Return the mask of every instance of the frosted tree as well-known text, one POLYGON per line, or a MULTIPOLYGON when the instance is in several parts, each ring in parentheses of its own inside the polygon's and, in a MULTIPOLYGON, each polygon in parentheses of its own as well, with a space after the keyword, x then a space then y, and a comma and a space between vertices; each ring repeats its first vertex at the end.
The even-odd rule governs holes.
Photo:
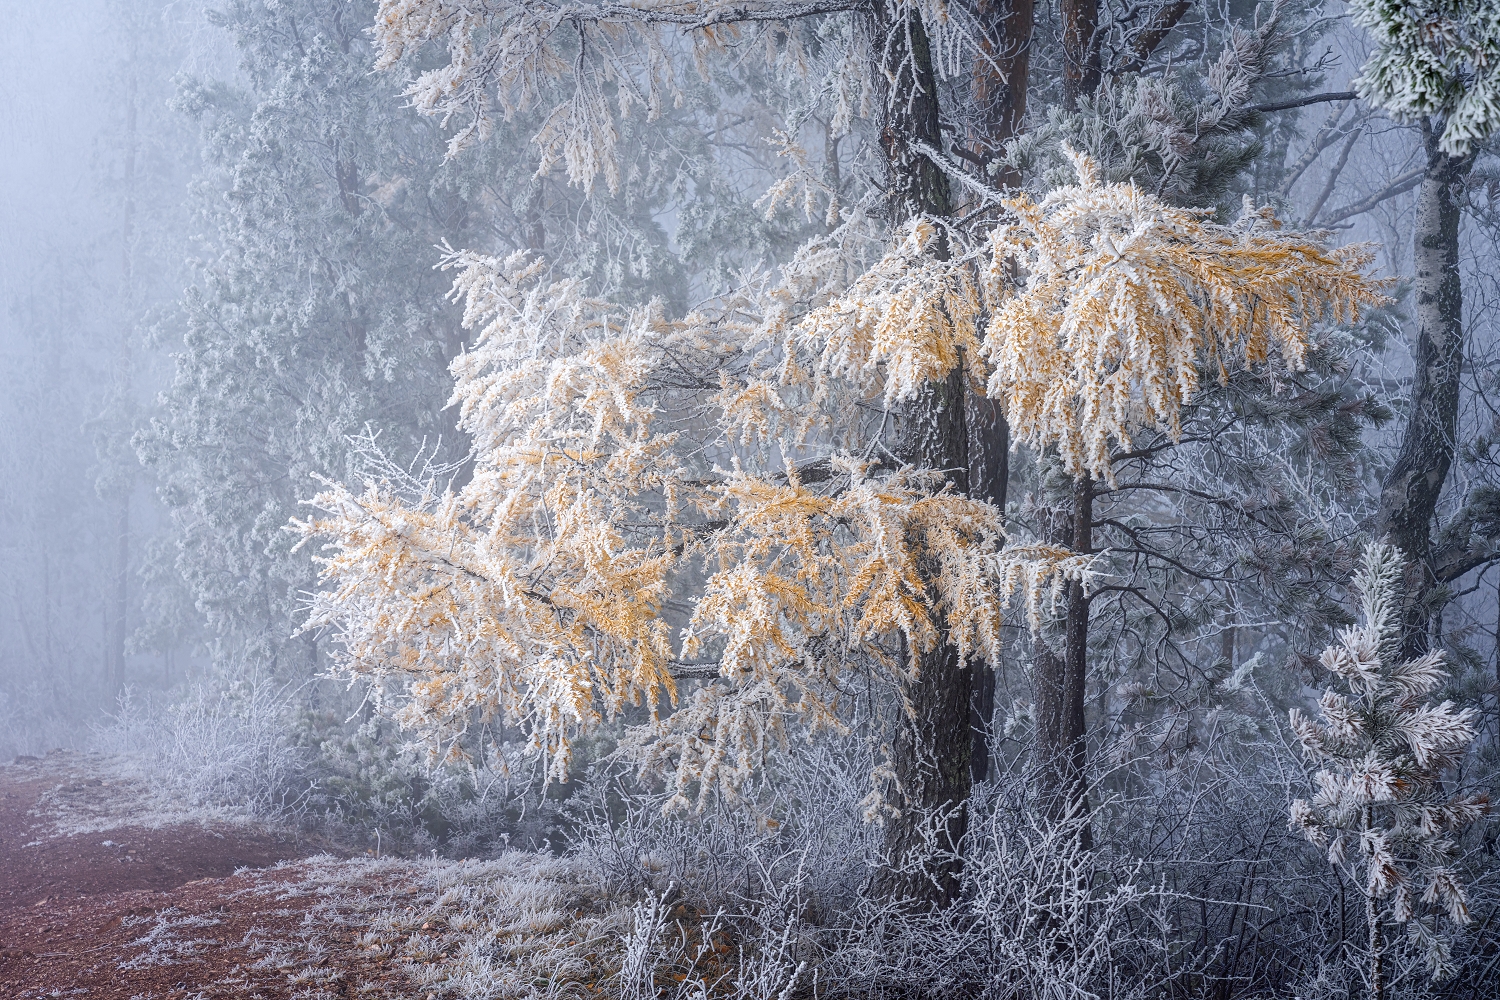
MULTIPOLYGON (((715 4, 549 7, 522 2, 475 8, 426 0, 384 3, 374 28, 383 66, 411 68, 407 95, 418 109, 459 125, 450 154, 478 144, 499 123, 541 108, 548 126, 535 135, 546 162, 563 165, 572 181, 593 191, 629 190, 613 161, 623 147, 615 132, 634 115, 650 118, 695 98, 685 83, 722 58, 743 63, 745 54, 762 53, 778 74, 802 79, 833 137, 853 131, 864 114, 885 197, 874 203, 837 204, 804 173, 772 187, 772 201, 800 183, 807 199, 827 206, 829 222, 844 221, 839 238, 816 252, 826 260, 834 244, 843 248, 844 285, 863 268, 850 247, 897 232, 899 245, 919 244, 922 274, 981 242, 987 214, 978 217, 979 241, 943 222, 962 196, 993 202, 993 192, 963 176, 948 156, 938 108, 939 79, 971 64, 1002 68, 991 60, 996 46, 1027 45, 1026 15, 994 8, 873 3, 848 12, 815 4, 747 8, 715 4), (433 47, 446 51, 437 66, 417 60, 433 47), (869 222, 876 213, 884 216, 885 233, 869 222), (925 217, 933 225, 909 230, 911 221, 925 217)), ((945 344, 936 342, 943 356, 918 363, 909 392, 877 393, 884 442, 859 455, 940 475, 954 495, 1002 500, 992 446, 971 451, 970 409, 982 417, 977 431, 992 438, 1004 432, 994 413, 973 405, 988 374, 972 343, 945 344)), ((904 687, 906 723, 894 731, 890 782, 913 811, 951 816, 945 835, 957 844, 976 751, 984 752, 968 714, 971 702, 984 718, 982 691, 942 617, 936 619, 937 642, 917 655, 920 682, 904 687)), ((1198 110, 1151 92, 1137 103, 1135 121, 1164 134, 1163 156, 1172 163, 1222 161, 1224 156, 1195 147, 1195 135, 1221 139, 1244 126, 1241 111, 1206 122, 1198 110)), ((1185 6, 1153 7, 1144 32, 1102 16, 1098 7, 1081 4, 1069 14, 1072 42, 1092 46, 1099 27, 1123 30, 1136 67, 1170 36, 1185 6)), ((1229 34, 1212 101, 1238 110, 1264 71, 1265 59, 1249 59, 1273 32, 1229 34)), ((910 853, 911 824, 891 824, 887 848, 896 858, 910 853)), ((903 310, 923 306, 923 295, 911 288, 892 303, 903 310)), ((953 331, 966 329, 975 307, 961 303, 953 331)), ((997 128, 1014 130, 1015 113, 998 106, 997 128)), ((929 892, 920 885, 886 886, 896 894, 929 892)), ((1024 60, 1006 69, 1021 87, 1024 60)), ((985 136, 992 157, 1006 135, 985 136)), ((933 587, 931 560, 918 560, 933 587)), ((948 893, 957 883, 947 876, 937 879, 948 893)), ((1098 66, 1098 48, 1082 59, 1098 66)), ((899 260, 881 263, 889 275, 899 260)), ((1102 76, 1083 74, 1090 87, 1102 76)))
MULTIPOLYGON (((1057 444, 1079 469, 1102 469, 1102 442, 1126 443, 1145 426, 1166 429, 1194 391, 1200 361, 1254 364, 1274 350, 1295 363, 1315 322, 1350 317, 1380 295, 1361 275, 1369 254, 1278 231, 1258 212, 1227 228, 1128 186, 1103 184, 1087 157, 1074 156, 1079 180, 1037 203, 1024 196, 1004 202, 1012 220, 977 242, 931 216, 908 222, 880 261, 852 278, 839 233, 810 245, 775 279, 768 274, 680 319, 587 296, 578 283, 549 281, 539 260, 460 253, 448 258, 477 345, 453 363, 461 426, 476 442, 476 472, 461 489, 391 471, 354 489, 335 483, 315 500, 326 516, 294 525, 305 538, 324 538, 326 581, 306 627, 335 626, 345 652, 339 669, 365 680, 411 724, 456 734, 476 715, 520 721, 562 776, 573 736, 636 703, 651 711, 639 748, 682 805, 745 786, 768 753, 794 729, 847 732, 852 693, 875 682, 898 701, 897 730, 931 731, 935 703, 960 716, 954 747, 968 750, 963 676, 970 664, 997 660, 1004 605, 1019 594, 1035 623, 1065 583, 1086 578, 1090 556, 1006 536, 1000 510, 963 492, 961 479, 913 444, 941 430, 923 401, 961 400, 965 385, 987 383, 1011 422, 1037 448, 1057 444)), ((968 760, 937 755, 927 737, 875 775, 868 812, 904 834, 924 809, 962 810, 962 800, 924 798, 907 780, 939 771, 950 795, 968 779, 968 760)), ((940 879, 919 871, 892 878, 888 892, 907 896, 940 879)))
POLYGON ((1319 699, 1319 721, 1292 709, 1290 724, 1308 758, 1318 766, 1315 796, 1291 802, 1291 825, 1327 851, 1330 862, 1355 868, 1364 900, 1369 933, 1368 987, 1375 1000, 1385 996, 1385 924, 1405 924, 1425 947, 1434 975, 1448 973, 1447 946, 1423 911, 1430 908, 1459 928, 1470 922, 1465 891, 1453 864, 1456 848, 1452 835, 1483 816, 1489 805, 1484 795, 1448 794, 1442 775, 1460 761, 1477 735, 1473 708, 1457 709, 1450 700, 1433 705, 1430 695, 1444 683, 1443 652, 1434 650, 1411 660, 1403 656, 1399 590, 1402 555, 1393 545, 1369 545, 1353 584, 1360 598, 1362 624, 1341 631, 1337 642, 1324 650, 1319 661, 1335 678, 1319 699))
POLYGON ((1492 3, 1448 2, 1406 4, 1358 2, 1353 5, 1357 20, 1369 31, 1377 46, 1357 84, 1363 96, 1402 119, 1417 121, 1421 128, 1427 165, 1418 190, 1413 237, 1417 331, 1407 422, 1399 452, 1382 483, 1378 530, 1399 546, 1409 559, 1405 591, 1406 653, 1413 656, 1428 648, 1430 628, 1443 599, 1440 588, 1495 558, 1493 539, 1459 533, 1444 545, 1433 545, 1434 517, 1454 458, 1464 354, 1463 293, 1459 268, 1459 233, 1463 190, 1478 150, 1500 119, 1500 14, 1492 3))
POLYGON ((1500 15, 1491 4, 1469 0, 1428 0, 1414 4, 1358 0, 1352 4, 1356 22, 1370 32, 1377 46, 1356 84, 1365 96, 1402 118, 1434 117, 1437 148, 1448 156, 1463 157, 1489 136, 1500 117, 1500 15))

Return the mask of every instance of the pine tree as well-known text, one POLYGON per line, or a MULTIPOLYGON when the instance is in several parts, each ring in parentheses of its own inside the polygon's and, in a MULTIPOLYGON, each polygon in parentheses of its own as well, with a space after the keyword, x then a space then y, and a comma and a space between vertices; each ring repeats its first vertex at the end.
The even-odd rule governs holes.
POLYGON ((1388 922, 1407 926, 1425 945, 1434 976, 1450 972, 1445 941, 1433 931, 1422 910, 1432 907, 1458 928, 1470 922, 1465 891, 1451 864, 1457 847, 1450 835, 1482 817, 1489 807, 1485 796, 1447 793, 1442 778, 1461 760, 1476 737, 1474 708, 1456 709, 1450 700, 1433 705, 1429 697, 1445 680, 1443 651, 1431 651, 1411 660, 1403 656, 1399 590, 1402 555, 1393 545, 1370 545, 1352 584, 1360 597, 1362 624, 1342 631, 1336 643, 1325 648, 1319 661, 1336 679, 1319 697, 1319 723, 1293 708, 1289 722, 1309 760, 1319 765, 1316 795, 1291 802, 1291 825, 1328 852, 1329 862, 1359 868, 1369 933, 1369 990, 1375 1000, 1385 996, 1384 927, 1388 922))

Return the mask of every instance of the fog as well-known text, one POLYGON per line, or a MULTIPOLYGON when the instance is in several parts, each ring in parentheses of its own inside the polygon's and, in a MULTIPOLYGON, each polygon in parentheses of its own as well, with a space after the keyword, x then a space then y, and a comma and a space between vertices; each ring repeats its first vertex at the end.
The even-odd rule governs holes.
MULTIPOLYGON (((142 653, 129 639, 139 627, 145 594, 138 576, 142 551, 163 534, 164 520, 129 445, 130 432, 170 370, 165 350, 146 348, 150 319, 181 290, 186 189, 196 157, 165 107, 173 73, 189 64, 192 33, 165 45, 159 27, 120 4, 41 5, 8 3, 3 44, 3 200, 0 204, 3 380, 3 554, 6 588, 0 663, 10 752, 74 744, 113 702, 119 679, 139 684, 164 684, 163 656, 191 656, 190 640, 142 653), (154 52, 141 52, 147 26, 154 52)), ((178 23, 172 9, 162 12, 161 26, 178 23)))

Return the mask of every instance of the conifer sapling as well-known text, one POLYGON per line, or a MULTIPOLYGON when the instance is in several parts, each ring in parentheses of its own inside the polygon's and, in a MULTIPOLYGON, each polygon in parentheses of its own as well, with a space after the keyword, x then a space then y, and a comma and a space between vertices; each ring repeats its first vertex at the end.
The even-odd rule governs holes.
POLYGON ((1290 803, 1290 826, 1327 851, 1330 862, 1358 870, 1370 932, 1370 988, 1376 1000, 1384 995, 1383 924, 1404 924, 1425 948, 1434 977, 1444 976, 1450 968, 1447 944, 1431 925, 1440 914, 1457 927, 1470 922, 1465 890, 1452 863, 1457 848, 1452 835, 1485 814, 1488 801, 1481 795, 1448 795, 1440 781, 1444 771, 1458 763, 1476 737, 1473 708, 1457 709, 1450 700, 1433 705, 1429 696, 1446 680, 1443 650, 1433 650, 1415 659, 1402 660, 1398 591, 1402 556, 1394 546, 1377 543, 1368 547, 1352 583, 1361 600, 1362 624, 1343 630, 1319 659, 1336 681, 1320 695, 1318 721, 1292 708, 1289 722, 1305 753, 1322 767, 1315 774, 1316 794, 1290 803))

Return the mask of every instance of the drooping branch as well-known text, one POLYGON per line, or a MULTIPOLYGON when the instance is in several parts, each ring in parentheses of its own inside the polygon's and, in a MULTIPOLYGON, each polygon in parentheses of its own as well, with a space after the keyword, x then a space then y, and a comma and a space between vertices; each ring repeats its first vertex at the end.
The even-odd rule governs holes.
POLYGON ((1358 202, 1331 211, 1327 217, 1319 220, 1323 226, 1331 226, 1370 211, 1385 201, 1411 191, 1420 185, 1427 172, 1426 167, 1418 167, 1400 176, 1396 180, 1379 191, 1358 202))

